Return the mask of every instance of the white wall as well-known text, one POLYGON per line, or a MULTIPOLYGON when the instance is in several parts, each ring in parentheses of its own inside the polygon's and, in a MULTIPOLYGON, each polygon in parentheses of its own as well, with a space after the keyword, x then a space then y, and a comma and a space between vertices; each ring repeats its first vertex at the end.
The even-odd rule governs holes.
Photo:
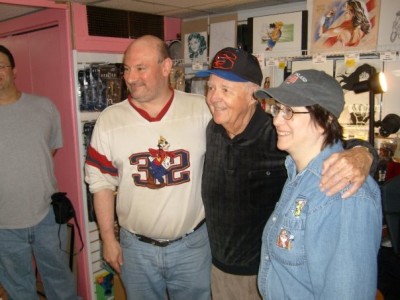
POLYGON ((383 96, 383 101, 382 105, 383 117, 390 113, 394 113, 395 114, 400 115, 400 57, 398 56, 396 61, 385 62, 385 67, 384 71, 388 84, 388 90, 383 96))
MULTIPOLYGON (((382 118, 389 113, 394 113, 400 115, 400 58, 398 55, 396 61, 385 62, 385 69, 384 71, 388 81, 388 92, 383 95, 382 114, 382 118)), ((313 0, 309 0, 305 1, 262 8, 238 11, 238 24, 246 24, 248 18, 278 14, 306 10, 310 11, 308 17, 310 23, 313 0)), ((310 36, 310 26, 308 26, 309 31, 308 36, 310 36)), ((201 18, 207 17, 205 15, 201 18)))
POLYGON ((253 9, 238 11, 238 22, 246 22, 248 18, 255 17, 285 13, 306 10, 307 8, 306 2, 305 1, 303 2, 298 2, 289 4, 285 4, 274 6, 267 7, 263 8, 253 9))

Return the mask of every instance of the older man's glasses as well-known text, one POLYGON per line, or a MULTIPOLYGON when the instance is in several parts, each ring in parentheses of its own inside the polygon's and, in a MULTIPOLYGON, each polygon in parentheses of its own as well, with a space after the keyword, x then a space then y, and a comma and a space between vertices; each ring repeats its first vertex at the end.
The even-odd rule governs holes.
POLYGON ((306 114, 311 112, 297 112, 293 111, 291 107, 285 106, 284 105, 280 106, 279 106, 275 104, 273 105, 271 105, 271 109, 270 110, 273 117, 275 117, 280 113, 278 112, 282 112, 282 115, 285 120, 289 120, 292 119, 294 114, 306 114))

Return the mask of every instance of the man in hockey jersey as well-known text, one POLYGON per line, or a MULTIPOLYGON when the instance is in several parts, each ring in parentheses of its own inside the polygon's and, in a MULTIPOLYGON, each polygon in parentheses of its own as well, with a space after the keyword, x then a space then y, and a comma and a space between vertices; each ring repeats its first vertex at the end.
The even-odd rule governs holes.
POLYGON ((171 299, 183 299, 210 300, 210 280, 211 256, 205 219, 204 207, 201 196, 201 178, 205 152, 205 131, 211 116, 203 96, 185 93, 170 88, 169 77, 173 63, 168 53, 168 49, 163 41, 153 36, 144 36, 133 41, 127 49, 124 56, 124 78, 130 93, 128 99, 105 109, 98 118, 93 132, 86 163, 86 180, 94 197, 94 205, 103 244, 103 257, 121 276, 127 295, 129 299, 165 299, 166 292, 171 299), (162 136, 165 141, 160 141, 161 148, 155 150, 160 154, 166 141, 172 145, 168 150, 168 155, 171 159, 167 174, 163 176, 164 183, 156 189, 148 185, 150 177, 149 166, 150 149, 162 136), (121 228, 119 242, 114 233, 114 204, 121 228), (113 195, 117 192, 116 203, 113 195))

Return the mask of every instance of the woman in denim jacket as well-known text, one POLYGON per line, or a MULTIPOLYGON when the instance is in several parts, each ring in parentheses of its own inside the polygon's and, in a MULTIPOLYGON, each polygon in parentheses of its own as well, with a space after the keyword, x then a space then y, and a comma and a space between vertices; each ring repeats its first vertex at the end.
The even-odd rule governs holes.
POLYGON ((338 122, 338 118, 343 109, 344 103, 343 91, 335 79, 321 71, 311 70, 302 70, 290 75, 280 87, 256 91, 256 96, 260 98, 273 97, 278 103, 271 108, 278 137, 277 147, 289 153, 285 163, 288 173, 288 177, 279 201, 263 232, 261 260, 258 279, 259 289, 264 299, 308 299, 339 299, 360 300, 375 299, 377 280, 377 256, 380 244, 382 219, 380 193, 377 183, 370 176, 355 195, 345 200, 340 197, 343 192, 330 196, 320 191, 319 185, 321 174, 322 162, 333 153, 342 151, 342 128, 338 122))

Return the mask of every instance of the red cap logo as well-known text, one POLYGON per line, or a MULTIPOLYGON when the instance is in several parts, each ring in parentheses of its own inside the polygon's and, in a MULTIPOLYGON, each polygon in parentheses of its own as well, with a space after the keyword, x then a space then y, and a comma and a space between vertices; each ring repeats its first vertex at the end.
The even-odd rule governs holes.
POLYGON ((216 55, 212 64, 212 68, 215 69, 231 70, 233 69, 237 59, 237 55, 233 53, 229 52, 221 51, 216 55))

